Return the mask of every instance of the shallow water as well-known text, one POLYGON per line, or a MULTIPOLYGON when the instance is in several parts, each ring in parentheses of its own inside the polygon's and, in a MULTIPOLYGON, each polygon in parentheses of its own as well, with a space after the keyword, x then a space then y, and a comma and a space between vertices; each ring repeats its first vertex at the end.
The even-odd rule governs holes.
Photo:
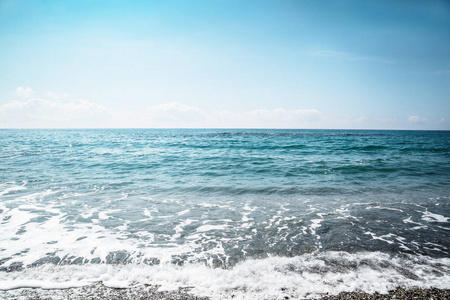
POLYGON ((0 289, 5 290, 26 286, 56 288, 84 285, 100 281, 106 285, 124 287, 141 283, 159 284, 163 290, 193 285, 193 293, 221 298, 271 298, 279 296, 312 297, 320 293, 358 290, 384 292, 397 286, 431 286, 450 289, 450 132, 442 131, 254 130, 133 130, 0 130, 0 289))

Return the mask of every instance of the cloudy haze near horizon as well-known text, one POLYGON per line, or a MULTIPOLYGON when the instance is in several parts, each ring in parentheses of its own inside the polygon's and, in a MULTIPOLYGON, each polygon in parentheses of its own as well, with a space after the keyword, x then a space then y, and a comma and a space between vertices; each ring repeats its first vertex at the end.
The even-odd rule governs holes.
POLYGON ((0 8, 0 128, 331 128, 366 129, 450 129, 450 1, 260 1, 19 1, 1 0, 0 8))

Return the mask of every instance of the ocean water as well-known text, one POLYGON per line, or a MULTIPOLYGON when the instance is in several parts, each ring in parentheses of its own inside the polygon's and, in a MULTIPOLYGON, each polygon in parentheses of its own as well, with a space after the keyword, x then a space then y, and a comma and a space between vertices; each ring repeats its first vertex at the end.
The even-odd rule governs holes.
POLYGON ((57 289, 87 285, 99 282, 112 287, 128 287, 141 284, 157 284, 162 291, 191 286, 191 293, 218 299, 272 299, 288 296, 292 298, 315 298, 327 293, 335 294, 344 291, 386 292, 398 286, 450 288, 450 131, 250 130, 112 129, 106 130, 0 130, 0 296, 22 287, 57 289))

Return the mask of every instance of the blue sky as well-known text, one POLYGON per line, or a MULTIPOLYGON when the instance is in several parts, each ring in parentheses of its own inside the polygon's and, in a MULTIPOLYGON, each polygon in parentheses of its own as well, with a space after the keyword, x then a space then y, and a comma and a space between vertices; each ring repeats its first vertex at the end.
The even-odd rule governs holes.
POLYGON ((316 128, 407 129, 450 129, 450 1, 350 1, 236 1, 232 0, 188 1, 66 1, 0 0, 0 128, 174 127, 316 128))

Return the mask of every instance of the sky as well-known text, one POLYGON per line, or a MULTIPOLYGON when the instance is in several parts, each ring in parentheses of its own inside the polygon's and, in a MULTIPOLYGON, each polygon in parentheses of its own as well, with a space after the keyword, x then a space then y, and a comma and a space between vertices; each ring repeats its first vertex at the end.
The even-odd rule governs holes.
POLYGON ((85 0, 68 1, 36 0, 0 0, 0 128, 265 128, 334 129, 387 129, 450 130, 450 1, 391 0, 387 1, 343 0, 338 1, 240 0, 119 1, 85 0))

